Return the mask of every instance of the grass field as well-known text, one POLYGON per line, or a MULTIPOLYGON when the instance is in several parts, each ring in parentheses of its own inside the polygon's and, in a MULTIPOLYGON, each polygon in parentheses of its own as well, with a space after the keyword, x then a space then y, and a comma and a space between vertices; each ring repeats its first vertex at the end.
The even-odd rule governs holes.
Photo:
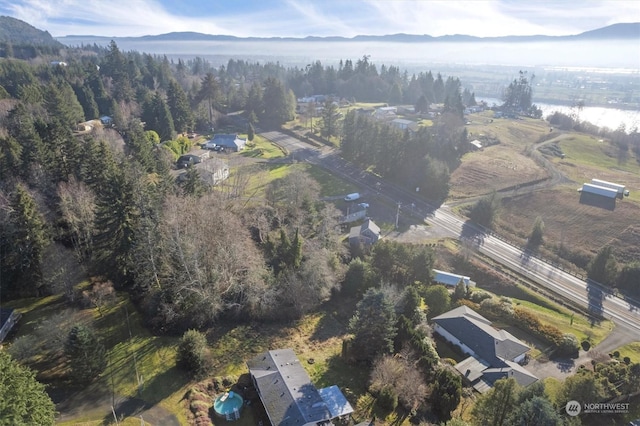
MULTIPOLYGON (((113 302, 99 311, 95 308, 76 311, 70 318, 69 328, 75 324, 82 323, 93 328, 107 349, 108 366, 99 378, 83 390, 68 383, 65 377, 68 367, 65 359, 57 353, 44 350, 28 363, 39 371, 38 378, 49 385, 55 394, 57 388, 68 391, 69 385, 78 392, 72 397, 72 406, 77 415, 72 415, 73 420, 67 420, 59 424, 101 424, 108 409, 112 389, 118 397, 137 397, 150 404, 158 404, 169 412, 174 413, 182 424, 186 423, 186 413, 180 403, 187 381, 186 375, 175 368, 175 358, 177 338, 153 336, 143 325, 140 315, 125 294, 118 294, 113 302)), ((25 299, 5 304, 18 310, 23 314, 16 337, 33 334, 41 324, 47 324, 54 314, 64 311, 67 307, 60 295, 36 299, 25 299)), ((140 420, 136 416, 135 420, 139 424, 140 420)))
POLYGON ((284 157, 286 155, 281 148, 259 135, 255 135, 253 142, 247 142, 245 149, 239 154, 246 157, 265 159, 271 159, 284 157))
POLYGON ((618 348, 616 350, 620 352, 620 356, 619 359, 624 359, 624 357, 629 357, 632 363, 640 363, 640 342, 633 342, 618 348))
POLYGON ((470 123, 466 126, 470 140, 477 138, 481 139, 488 138, 497 139, 500 143, 475 152, 468 153, 462 159, 462 164, 452 172, 450 197, 454 199, 466 198, 489 193, 493 191, 547 177, 548 173, 526 154, 526 148, 538 141, 540 137, 548 133, 548 125, 542 120, 525 119, 519 120, 493 119, 493 111, 486 111, 481 113, 468 115, 468 119, 470 123))
POLYGON ((604 320, 598 324, 592 324, 589 319, 582 315, 574 313, 564 308, 558 306, 554 309, 550 309, 528 301, 514 299, 513 302, 517 305, 524 307, 528 310, 534 312, 537 318, 543 323, 557 327, 563 333, 573 333, 578 339, 578 341, 588 340, 592 345, 596 345, 602 341, 612 330, 614 326, 612 322, 608 320, 604 320))

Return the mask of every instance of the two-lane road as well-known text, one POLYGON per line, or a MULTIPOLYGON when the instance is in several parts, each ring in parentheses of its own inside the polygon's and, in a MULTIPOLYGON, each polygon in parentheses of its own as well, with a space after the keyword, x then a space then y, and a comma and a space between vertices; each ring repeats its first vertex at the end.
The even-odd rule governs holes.
POLYGON ((276 131, 261 134, 268 139, 286 148, 300 160, 304 160, 322 167, 334 174, 349 180, 367 192, 376 194, 392 203, 398 203, 405 207, 411 205, 410 209, 404 207, 402 212, 426 219, 430 225, 441 228, 453 237, 460 239, 469 239, 478 251, 497 262, 549 290, 591 310, 598 314, 611 319, 620 326, 640 333, 640 310, 635 306, 619 298, 606 295, 598 289, 552 265, 548 264, 537 258, 528 255, 518 247, 485 233, 474 225, 453 214, 446 206, 435 208, 409 191, 387 182, 380 180, 377 176, 362 170, 341 158, 334 152, 325 152, 302 141, 276 131))

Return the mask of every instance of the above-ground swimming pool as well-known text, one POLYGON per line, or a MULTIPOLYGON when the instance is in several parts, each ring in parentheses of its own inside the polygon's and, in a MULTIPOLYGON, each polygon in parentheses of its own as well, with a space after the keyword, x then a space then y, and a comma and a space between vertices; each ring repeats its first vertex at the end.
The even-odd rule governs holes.
POLYGON ((237 393, 231 391, 220 395, 214 400, 214 410, 217 415, 226 419, 227 420, 235 420, 239 419, 243 404, 243 398, 237 393))

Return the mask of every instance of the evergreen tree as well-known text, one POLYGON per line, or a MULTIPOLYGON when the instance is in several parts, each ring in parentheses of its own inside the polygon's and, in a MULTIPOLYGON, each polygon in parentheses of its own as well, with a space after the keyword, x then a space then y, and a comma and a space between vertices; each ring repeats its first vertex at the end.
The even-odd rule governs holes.
POLYGON ((339 118, 338 108, 331 98, 329 98, 324 102, 324 107, 322 113, 323 124, 322 125, 322 134, 328 139, 338 134, 338 116, 339 118))
POLYGON ((258 120, 256 119, 263 114, 264 105, 263 100, 263 91, 261 85, 255 82, 251 86, 247 98, 245 108, 245 113, 246 113, 250 123, 254 123, 258 120))
POLYGON ((356 311, 355 315, 351 318, 349 325, 350 331, 354 334, 353 345, 353 350, 357 358, 364 360, 371 361, 379 355, 392 353, 393 347, 393 342, 397 332, 396 327, 396 319, 393 305, 385 296, 383 292, 377 289, 369 289, 357 305, 356 311))
POLYGON ((521 388, 513 378, 497 380, 494 384, 493 388, 479 397, 476 402, 473 408, 472 413, 473 418, 481 425, 501 426, 506 425, 509 414, 512 413, 517 405, 518 397, 521 388))
POLYGON ((255 130, 253 124, 250 122, 248 126, 247 133, 247 138, 250 142, 254 140, 255 136, 255 130))
POLYGON ((51 118, 58 121, 65 126, 71 129, 78 123, 84 120, 84 112, 72 88, 65 82, 58 85, 50 84, 45 93, 45 106, 51 118))
POLYGON ((542 244, 543 240, 544 232, 544 223, 541 217, 539 215, 535 220, 534 225, 528 240, 527 245, 528 248, 534 250, 538 248, 542 244))
POLYGON ((162 141, 172 140, 175 135, 175 130, 171 113, 167 104, 160 94, 161 93, 157 93, 151 98, 146 100, 143 106, 143 111, 142 118, 145 123, 145 128, 156 132, 162 141))
POLYGON ((137 196, 130 175, 127 170, 120 170, 110 167, 105 174, 106 179, 96 191, 97 201, 95 246, 96 250, 96 268, 115 282, 127 284, 132 277, 131 267, 134 261, 132 255, 135 244, 136 230, 140 214, 136 201, 137 196))
POLYGON ((617 277, 617 263, 613 253, 613 249, 612 246, 604 246, 597 254, 587 267, 587 272, 588 278, 606 286, 613 286, 617 277))
POLYGON ((174 122, 175 130, 179 133, 184 133, 193 129, 194 123, 194 118, 186 95, 184 91, 177 81, 172 79, 169 83, 169 86, 167 92, 167 104, 174 122))
POLYGON ((81 105, 83 109, 85 119, 95 119, 99 117, 99 109, 95 99, 94 94, 90 87, 86 85, 74 85, 73 89, 78 101, 81 105))
POLYGON ((11 204, 11 211, 9 215, 9 250, 7 254, 9 265, 18 278, 12 281, 18 292, 23 294, 36 295, 42 281, 41 265, 43 252, 49 241, 45 220, 39 212, 34 200, 23 185, 19 184, 16 188, 11 204))
POLYGON ((17 361, 13 360, 7 351, 3 350, 0 353, 0 393, 1 397, 0 406, 0 425, 38 425, 42 426, 55 424, 55 406, 45 390, 45 386, 37 381, 34 372, 20 365, 17 361))
POLYGON ((451 412, 455 410, 459 403, 461 398, 461 394, 462 384, 460 375, 446 368, 442 368, 436 374, 434 386, 432 393, 432 404, 441 420, 445 421, 451 419, 451 412))
POLYGON ((290 90, 287 90, 281 81, 272 77, 268 77, 264 84, 263 104, 265 105, 265 109, 257 116, 261 119, 272 125, 280 125, 294 118, 295 104, 295 98, 290 90))
POLYGON ((83 382, 89 382, 97 377, 106 367, 107 363, 105 349, 93 331, 84 325, 76 325, 70 331, 65 344, 65 355, 69 358, 71 367, 71 376, 76 380, 83 382))
POLYGON ((528 112, 532 105, 532 91, 531 84, 527 78, 527 71, 519 71, 519 79, 514 79, 509 85, 506 90, 503 97, 504 104, 502 106, 505 110, 515 112, 528 112))
POLYGON ((45 151, 44 146, 37 131, 36 131, 32 115, 21 102, 15 108, 10 111, 7 117, 7 129, 9 136, 14 138, 21 147, 21 154, 19 170, 22 177, 27 178, 32 167, 43 162, 45 155, 45 151))
POLYGON ((183 188, 185 194, 196 197, 200 197, 205 191, 205 187, 197 168, 190 164, 186 171, 186 180, 184 181, 183 188))
POLYGON ((214 75, 210 72, 205 75, 202 81, 197 97, 198 103, 202 102, 203 100, 207 100, 208 104, 209 118, 209 123, 212 127, 213 123, 213 111, 218 101, 220 94, 220 90, 217 82, 214 75))
POLYGON ((558 414, 553 405, 548 399, 542 396, 536 396, 531 399, 524 402, 514 407, 514 411, 509 416, 508 424, 527 426, 552 426, 563 425, 563 418, 558 414))

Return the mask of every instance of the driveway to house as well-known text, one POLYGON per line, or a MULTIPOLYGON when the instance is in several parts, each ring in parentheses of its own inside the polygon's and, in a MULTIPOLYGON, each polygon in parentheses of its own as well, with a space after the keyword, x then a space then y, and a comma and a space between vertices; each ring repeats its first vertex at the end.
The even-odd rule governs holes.
POLYGON ((568 358, 558 359, 551 359, 541 356, 529 362, 525 367, 529 371, 536 375, 540 380, 549 377, 553 377, 562 380, 576 372, 580 365, 584 365, 588 368, 591 368, 591 360, 601 361, 609 359, 608 354, 612 352, 619 347, 627 343, 638 340, 638 335, 634 331, 624 327, 614 327, 610 334, 599 344, 593 347, 587 352, 580 350, 579 357, 575 359, 568 358))

